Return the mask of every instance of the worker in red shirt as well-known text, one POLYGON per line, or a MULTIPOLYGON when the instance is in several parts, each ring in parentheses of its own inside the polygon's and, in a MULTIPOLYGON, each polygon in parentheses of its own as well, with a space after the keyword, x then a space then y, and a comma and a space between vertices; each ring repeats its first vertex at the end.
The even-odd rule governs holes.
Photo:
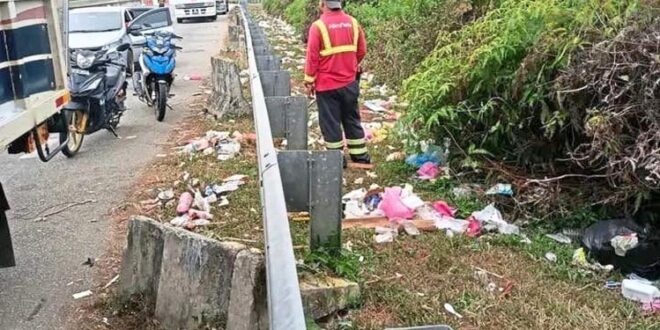
POLYGON ((320 0, 321 17, 310 26, 308 38, 304 80, 307 91, 309 97, 316 96, 319 112, 319 124, 328 150, 344 150, 344 142, 343 129, 351 160, 356 163, 367 164, 371 162, 365 142, 365 135, 361 123, 360 113, 358 108, 359 86, 359 65, 366 54, 366 42, 364 32, 359 25, 357 20, 344 12, 340 0, 320 0))

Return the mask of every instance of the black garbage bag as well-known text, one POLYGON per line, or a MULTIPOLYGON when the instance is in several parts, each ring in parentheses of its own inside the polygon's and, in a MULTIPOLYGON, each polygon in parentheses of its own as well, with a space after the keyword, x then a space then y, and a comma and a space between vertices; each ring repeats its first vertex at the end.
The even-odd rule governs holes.
POLYGON ((655 280, 660 278, 660 229, 649 226, 643 226, 630 219, 612 219, 597 222, 586 229, 582 238, 582 245, 588 250, 590 255, 600 263, 604 265, 610 264, 619 269, 625 274, 634 273, 650 280, 655 280), (611 241, 615 236, 632 234, 636 232, 638 239, 638 245, 627 251, 624 257, 617 255, 611 241))

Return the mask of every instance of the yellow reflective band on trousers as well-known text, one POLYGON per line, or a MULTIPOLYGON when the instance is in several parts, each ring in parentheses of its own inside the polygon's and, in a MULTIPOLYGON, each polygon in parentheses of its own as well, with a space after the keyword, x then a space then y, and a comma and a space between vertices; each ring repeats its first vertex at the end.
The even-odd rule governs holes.
POLYGON ((366 154, 368 151, 366 147, 362 146, 361 148, 350 148, 349 146, 349 154, 354 155, 359 155, 366 154))
POLYGON ((364 145, 365 144, 365 140, 363 139, 347 139, 347 144, 348 144, 350 148, 350 146, 360 145, 364 145))
POLYGON ((318 20, 313 23, 320 31, 323 43, 323 48, 320 52, 320 55, 324 57, 336 54, 348 52, 357 52, 358 41, 359 37, 359 29, 357 21, 355 18, 352 18, 353 39, 353 43, 349 45, 343 45, 333 46, 331 42, 327 27, 322 20, 318 20))
POLYGON ((344 146, 342 141, 338 141, 340 142, 326 142, 326 148, 331 149, 343 149, 344 146))

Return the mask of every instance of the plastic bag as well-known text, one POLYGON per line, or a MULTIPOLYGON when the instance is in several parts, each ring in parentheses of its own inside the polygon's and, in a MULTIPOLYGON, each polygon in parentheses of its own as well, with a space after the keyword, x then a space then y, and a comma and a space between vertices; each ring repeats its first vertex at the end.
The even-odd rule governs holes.
POLYGON ((418 175, 420 179, 425 180, 429 180, 434 179, 439 175, 440 171, 440 170, 437 164, 432 162, 426 162, 421 166, 417 172, 418 175))
POLYGON ((402 203, 401 198, 402 191, 401 187, 394 187, 390 188, 385 188, 385 191, 382 196, 382 200, 379 205, 379 209, 383 211, 388 219, 393 220, 406 219, 410 219, 414 217, 414 212, 402 203))
POLYGON ((439 214, 450 217, 454 217, 458 209, 450 207, 448 203, 444 201, 440 200, 433 203, 433 207, 439 214))
POLYGON ((620 269, 624 273, 635 273, 647 279, 654 280, 660 278, 660 238, 657 233, 657 230, 653 231, 641 226, 632 220, 628 219, 615 219, 613 220, 606 220, 597 222, 586 229, 582 238, 582 245, 589 251, 590 255, 603 264, 610 264, 620 269), (633 248, 626 251, 625 256, 620 256, 615 253, 615 249, 612 245, 612 239, 618 236, 624 236, 633 234, 637 233, 638 244, 633 248))

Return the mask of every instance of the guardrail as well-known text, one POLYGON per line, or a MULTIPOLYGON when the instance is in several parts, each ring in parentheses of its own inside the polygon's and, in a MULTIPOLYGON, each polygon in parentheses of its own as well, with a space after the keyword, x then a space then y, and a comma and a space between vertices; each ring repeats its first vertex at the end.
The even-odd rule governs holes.
POLYGON ((277 152, 273 143, 270 123, 260 76, 257 65, 245 2, 240 5, 247 52, 254 122, 257 139, 257 152, 261 191, 261 201, 263 214, 269 318, 270 329, 277 330, 300 330, 305 329, 305 321, 290 231, 284 193, 277 152))

